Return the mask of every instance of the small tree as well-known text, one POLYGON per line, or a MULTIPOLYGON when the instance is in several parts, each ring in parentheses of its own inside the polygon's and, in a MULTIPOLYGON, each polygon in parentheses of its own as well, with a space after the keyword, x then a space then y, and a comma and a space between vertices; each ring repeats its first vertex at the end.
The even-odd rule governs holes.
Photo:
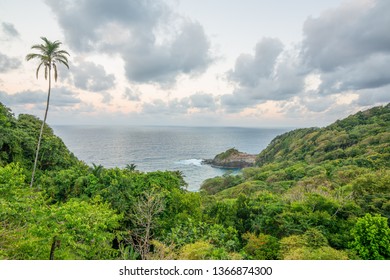
POLYGON ((355 251, 356 251, 361 258, 371 260, 381 260, 390 258, 390 229, 387 222, 387 218, 383 217, 379 215, 372 216, 371 214, 367 214, 363 217, 358 219, 354 227, 352 228, 351 233, 353 240, 350 244, 350 247, 355 251))
POLYGON ((279 244, 278 239, 270 235, 260 234, 259 236, 249 232, 242 235, 243 239, 248 243, 244 246, 243 250, 249 259, 260 260, 274 260, 278 259, 279 253, 279 244))
POLYGON ((44 37, 40 38, 45 42, 42 44, 33 45, 31 48, 40 52, 41 53, 31 53, 26 56, 26 60, 28 61, 32 59, 38 59, 39 63, 38 67, 36 71, 36 76, 38 80, 38 74, 41 67, 44 66, 45 72, 45 79, 48 79, 48 91, 46 107, 44 118, 40 131, 33 168, 31 181, 30 186, 31 188, 33 185, 34 179, 38 158, 41 141, 44 127, 46 122, 50 99, 51 85, 51 70, 54 69, 54 78, 56 82, 58 76, 57 69, 57 63, 65 65, 69 69, 67 54, 69 57, 69 53, 67 51, 59 49, 62 43, 58 41, 53 42, 44 37))
POLYGON ((146 259, 149 253, 150 249, 151 242, 153 235, 153 230, 156 226, 156 219, 159 214, 165 209, 164 198, 159 194, 155 191, 145 191, 138 201, 134 205, 130 216, 133 223, 134 227, 130 234, 131 234, 131 242, 133 247, 137 250, 140 255, 142 259, 146 259))

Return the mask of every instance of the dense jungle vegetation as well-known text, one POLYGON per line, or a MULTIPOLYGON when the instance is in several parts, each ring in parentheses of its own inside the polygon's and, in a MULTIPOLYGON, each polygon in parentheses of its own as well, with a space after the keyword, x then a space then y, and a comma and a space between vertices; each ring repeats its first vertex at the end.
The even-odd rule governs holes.
POLYGON ((132 163, 122 169, 88 165, 78 160, 54 134, 50 126, 45 126, 34 188, 29 186, 41 121, 30 115, 20 115, 16 118, 9 109, 0 102, 0 259, 249 259, 390 259, 390 105, 374 108, 348 117, 323 128, 297 129, 277 137, 258 155, 255 167, 246 168, 238 175, 229 174, 205 180, 199 192, 188 192, 182 173, 170 171, 139 172, 132 163))

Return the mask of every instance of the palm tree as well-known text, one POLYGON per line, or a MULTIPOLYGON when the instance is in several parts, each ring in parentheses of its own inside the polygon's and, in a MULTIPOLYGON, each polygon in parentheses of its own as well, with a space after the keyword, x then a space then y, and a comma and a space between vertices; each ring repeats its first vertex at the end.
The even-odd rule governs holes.
POLYGON ((137 165, 136 165, 133 163, 129 164, 126 164, 125 169, 131 172, 132 172, 136 171, 137 165))
POLYGON ((38 67, 36 71, 36 77, 38 80, 38 74, 41 67, 44 66, 45 72, 45 79, 49 81, 46 108, 44 118, 40 131, 36 152, 30 186, 31 188, 33 185, 34 179, 37 163, 41 141, 44 127, 46 122, 47 115, 49 107, 51 87, 51 70, 54 69, 54 78, 56 82, 58 76, 57 69, 57 63, 65 65, 69 70, 68 59, 66 55, 71 56, 67 51, 59 49, 62 43, 58 41, 53 42, 44 37, 40 38, 45 42, 42 44, 33 45, 30 49, 38 50, 40 53, 31 53, 26 56, 26 60, 28 61, 32 59, 38 59, 39 63, 38 67))

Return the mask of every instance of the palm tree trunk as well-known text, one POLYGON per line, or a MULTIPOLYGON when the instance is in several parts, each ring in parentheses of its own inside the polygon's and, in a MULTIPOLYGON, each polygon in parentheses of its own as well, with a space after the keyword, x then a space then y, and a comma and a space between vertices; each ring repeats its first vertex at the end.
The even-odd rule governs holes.
POLYGON ((48 75, 49 81, 48 92, 46 108, 43 122, 41 127, 39 136, 38 141, 36 152, 33 169, 32 174, 32 176, 30 186, 31 188, 33 185, 34 180, 37 164, 38 158, 43 131, 46 122, 50 99, 51 87, 51 64, 49 67, 49 71, 48 75))

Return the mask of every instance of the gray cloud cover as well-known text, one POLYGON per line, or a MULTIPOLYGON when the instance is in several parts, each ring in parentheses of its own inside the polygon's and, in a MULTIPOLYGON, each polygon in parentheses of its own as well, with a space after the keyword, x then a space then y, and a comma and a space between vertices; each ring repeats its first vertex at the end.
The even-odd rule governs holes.
POLYGON ((303 90, 303 76, 300 69, 299 62, 294 54, 294 50, 286 51, 280 39, 268 38, 264 38, 255 46, 255 55, 243 54, 238 57, 235 64, 235 68, 226 74, 229 80, 237 83, 232 94, 226 94, 221 97, 221 103, 225 108, 227 112, 239 112, 245 108, 254 106, 268 100, 286 100, 303 90))
POLYGON ((148 114, 166 115, 170 115, 174 116, 182 114, 189 114, 189 109, 198 109, 202 113, 208 112, 212 112, 217 108, 217 104, 214 96, 210 94, 204 93, 196 93, 188 97, 180 98, 176 98, 168 100, 158 99, 152 101, 148 103, 143 103, 143 113, 148 114))
POLYGON ((361 1, 354 1, 347 2, 338 8, 326 11, 319 18, 309 18, 304 24, 303 31, 304 35, 303 46, 303 52, 306 63, 312 68, 317 68, 324 72, 332 71, 339 67, 344 67, 357 62, 368 58, 374 53, 390 53, 390 31, 389 33, 390 19, 389 15, 390 7, 390 2, 386 0, 378 0, 373 2, 361 1))
POLYGON ((0 51, 0 73, 4 73, 9 71, 12 70, 19 68, 21 64, 21 62, 19 59, 7 56, 8 55, 2 54, 0 51))
POLYGON ((390 25, 390 1, 381 0, 371 2, 363 1, 349 2, 337 8, 325 12, 318 18, 309 18, 304 25, 304 39, 302 43, 302 58, 308 71, 320 74, 321 83, 318 89, 318 94, 325 97, 335 94, 354 93, 359 99, 351 104, 361 106, 367 106, 390 102, 390 95, 388 91, 390 83, 390 33, 387 29, 390 25), (387 94, 382 90, 387 88, 387 94))
MULTIPOLYGON (((293 106, 294 110, 317 112, 336 111, 336 96, 341 94, 352 93, 358 97, 357 102, 352 102, 351 106, 367 106, 390 101, 390 93, 384 94, 383 88, 389 88, 390 82, 390 33, 387 29, 390 25, 390 1, 378 0, 376 1, 360 1, 348 2, 334 9, 326 11, 316 18, 308 18, 304 24, 303 31, 304 38, 298 49, 286 49, 278 39, 264 38, 256 45, 254 54, 242 54, 237 58, 234 68, 228 72, 227 78, 236 84, 233 93, 221 96, 221 103, 227 112, 239 112, 268 100, 284 101, 299 102, 299 106, 293 106), (315 74, 319 76, 321 82, 317 90, 307 93, 304 86, 304 79, 307 74, 315 74)), ((286 109, 286 115, 293 115, 292 111, 286 109)))
POLYGON ((213 110, 217 108, 217 106, 215 98, 212 94, 202 93, 195 93, 189 97, 189 106, 193 108, 201 109, 206 110, 213 110))
POLYGON ((130 101, 139 101, 141 100, 140 97, 141 94, 138 92, 130 88, 126 88, 125 91, 125 93, 123 95, 124 98, 130 101))
POLYGON ((261 79, 268 79, 272 76, 277 58, 283 50, 284 47, 282 43, 279 39, 271 38, 264 38, 255 46, 255 55, 246 54, 242 54, 238 57, 236 61, 234 70, 228 71, 228 78, 233 81, 237 82, 240 86, 253 88, 257 86, 261 81, 261 79))
MULTIPOLYGON (((25 105, 30 104, 34 105, 39 106, 46 104, 47 97, 47 93, 43 91, 24 91, 11 94, 5 93, 7 92, 0 91, 0 100, 6 104, 13 105, 25 105)), ((66 88, 62 87, 53 89, 52 88, 52 92, 50 102, 51 106, 61 107, 72 106, 81 102, 76 93, 74 93, 66 88)))
POLYGON ((115 0, 111 1, 95 0, 69 1, 45 0, 57 17, 60 25, 64 31, 67 42, 76 50, 85 52, 97 50, 111 54, 118 52, 125 62, 126 75, 129 81, 143 83, 150 82, 165 85, 172 85, 180 74, 196 74, 204 71, 213 60, 210 54, 210 44, 201 25, 185 19, 173 19, 172 13, 169 7, 161 1, 115 0))
POLYGON ((12 23, 2 22, 1 27, 2 25, 2 30, 5 35, 9 37, 19 37, 20 34, 19 33, 15 27, 12 23))
POLYGON ((92 62, 85 61, 72 66, 71 76, 73 77, 73 81, 75 86, 80 89, 87 90, 93 92, 100 92, 105 91, 111 89, 115 86, 115 76, 111 74, 107 74, 103 66, 96 64, 92 62))
MULTIPOLYGON (((9 56, 0 52, 0 73, 5 73, 18 68, 21 66, 21 59, 9 56)), ((15 27, 12 23, 2 22, 1 25, 0 41, 4 41, 6 42, 15 38, 19 37, 19 33, 15 27)))

